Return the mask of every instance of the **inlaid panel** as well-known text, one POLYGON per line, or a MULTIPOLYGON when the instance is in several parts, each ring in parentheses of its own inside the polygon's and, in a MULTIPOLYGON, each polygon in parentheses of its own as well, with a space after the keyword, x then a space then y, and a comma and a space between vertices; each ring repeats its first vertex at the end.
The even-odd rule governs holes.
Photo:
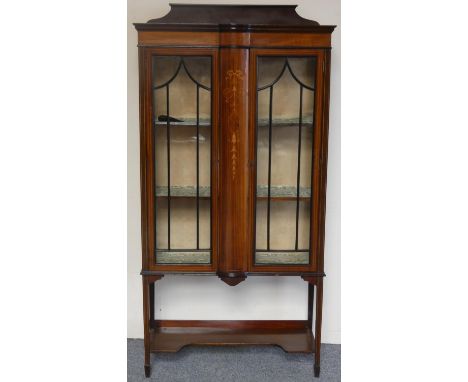
POLYGON ((222 92, 220 96, 221 127, 220 136, 220 203, 219 210, 220 237, 219 274, 242 275, 247 269, 247 255, 251 247, 250 215, 249 202, 249 156, 248 103, 248 49, 223 49, 220 54, 220 79, 222 92))

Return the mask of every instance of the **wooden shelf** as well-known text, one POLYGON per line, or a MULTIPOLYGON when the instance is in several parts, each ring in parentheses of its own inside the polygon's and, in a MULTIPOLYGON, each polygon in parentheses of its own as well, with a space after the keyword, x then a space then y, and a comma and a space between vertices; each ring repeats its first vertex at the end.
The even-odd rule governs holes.
MULTIPOLYGON (((287 201, 296 200, 297 196, 297 188, 293 186, 271 186, 270 191, 271 200, 280 201, 287 201)), ((257 199, 263 200, 264 199, 268 199, 268 185, 257 185, 257 199)), ((311 188, 307 187, 299 187, 299 200, 306 200, 310 199, 311 195, 311 188)))
MULTIPOLYGON (((298 119, 276 119, 272 121, 272 127, 298 127, 299 123, 298 119)), ((180 122, 170 122, 170 126, 177 126, 196 127, 196 120, 191 119, 180 122)), ((199 120, 199 127, 211 127, 211 124, 209 120, 199 120)), ((263 120, 258 121, 258 127, 269 127, 269 120, 263 120)), ((158 127, 167 127, 167 122, 161 121, 155 121, 154 124, 158 127)), ((302 127, 312 127, 313 123, 312 121, 302 121, 302 127)))
MULTIPOLYGON (((299 121, 296 117, 296 119, 273 119, 272 122, 272 127, 295 127, 299 126, 299 121)), ((261 127, 269 127, 269 120, 262 119, 258 121, 258 126, 261 127)), ((303 119, 302 123, 302 127, 312 127, 313 123, 310 119, 305 121, 303 119)))
MULTIPOLYGON (((296 200, 296 187, 290 186, 271 186, 270 195, 271 193, 271 200, 278 201, 292 201, 296 200)), ((196 186, 171 186, 171 198, 196 198, 196 186)), ((259 185, 257 188, 257 199, 264 200, 268 200, 268 187, 265 185, 259 185)), ((311 189, 307 187, 300 187, 299 192, 299 200, 309 200, 311 196, 311 189)), ((204 199, 209 199, 210 197, 211 187, 207 186, 201 186, 199 189, 199 198, 204 199)), ((167 186, 156 186, 156 197, 168 197, 168 190, 167 186)))
POLYGON ((305 265, 309 264, 309 257, 310 255, 308 250, 304 251, 295 251, 279 250, 275 251, 257 250, 255 254, 255 263, 263 265, 282 265, 286 264, 291 265, 305 265))
POLYGON ((186 346, 192 345, 229 346, 254 345, 275 345, 281 347, 284 351, 294 353, 310 353, 314 351, 315 345, 314 337, 306 321, 203 321, 157 320, 152 322, 151 345, 151 352, 176 352, 186 346))
POLYGON ((167 250, 160 250, 156 249, 156 262, 159 264, 210 264, 211 260, 211 250, 197 250, 199 251, 181 250, 173 251, 167 250))
MULTIPOLYGON (((196 127, 197 125, 195 120, 190 119, 185 121, 179 122, 170 122, 171 127, 175 126, 196 127)), ((199 126, 202 127, 210 127, 211 125, 210 121, 204 120, 200 120, 199 122, 199 126)), ((167 126, 167 122, 161 121, 155 121, 154 124, 158 127, 165 127, 167 126)))
MULTIPOLYGON (((197 190, 196 186, 171 186, 170 188, 171 198, 196 198, 196 194, 197 190)), ((211 187, 207 186, 199 186, 199 198, 204 199, 209 199, 210 195, 211 187)), ((156 197, 168 197, 168 186, 156 186, 156 197)))
MULTIPOLYGON (((271 197, 270 201, 274 202, 291 201, 295 201, 296 199, 296 197, 288 196, 280 197, 282 196, 277 196, 275 197, 271 197)), ((257 197, 258 200, 264 201, 268 200, 268 197, 266 196, 260 196, 262 197, 257 197)), ((302 201, 306 201, 310 199, 309 197, 299 197, 299 200, 302 201)))

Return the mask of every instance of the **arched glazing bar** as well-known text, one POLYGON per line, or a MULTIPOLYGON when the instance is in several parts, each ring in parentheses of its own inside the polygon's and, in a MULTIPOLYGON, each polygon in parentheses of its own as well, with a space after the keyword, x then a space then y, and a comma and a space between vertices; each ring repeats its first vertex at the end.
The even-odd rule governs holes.
MULTIPOLYGON (((309 86, 302 82, 294 72, 291 67, 288 57, 284 57, 284 64, 277 77, 271 82, 264 86, 257 86, 257 93, 264 90, 269 89, 268 131, 268 174, 267 197, 267 247, 266 251, 270 251, 270 234, 271 200, 271 167, 272 141, 273 89, 276 84, 280 81, 287 69, 293 79, 299 86, 299 100, 298 133, 297 166, 296 189, 295 243, 294 248, 295 251, 304 251, 298 248, 299 236, 299 217, 300 195, 300 184, 301 174, 300 170, 301 162, 302 133, 303 117, 303 94, 304 88, 312 92, 315 92, 315 86, 309 86)), ((315 122, 313 119, 312 130, 315 122)), ((258 108, 258 96, 257 98, 257 110, 258 108)), ((258 128, 258 119, 257 121, 257 130, 258 128)))
POLYGON ((283 66, 278 76, 270 84, 260 87, 257 88, 257 91, 261 91, 274 86, 282 77, 287 68, 292 77, 300 86, 305 88, 311 91, 315 91, 315 88, 307 85, 302 82, 294 73, 290 65, 289 61, 287 57, 285 57, 285 61, 283 66))
POLYGON ((156 90, 163 88, 170 85, 175 79, 179 73, 181 68, 183 67, 186 73, 192 82, 193 82, 199 87, 211 92, 211 88, 207 86, 202 84, 196 80, 189 70, 188 71, 187 65, 183 57, 180 57, 180 60, 177 66, 176 70, 169 80, 164 83, 160 85, 154 86, 153 89, 156 90))
MULTIPOLYGON (((193 250, 200 250, 200 146, 200 89, 203 89, 211 93, 211 87, 205 85, 196 80, 192 73, 190 71, 183 57, 179 57, 179 61, 176 69, 173 75, 167 81, 160 85, 153 86, 153 91, 165 88, 166 90, 166 111, 167 115, 166 122, 167 165, 167 236, 167 250, 171 250, 171 237, 170 233, 171 217, 171 184, 170 179, 171 173, 170 156, 170 141, 171 137, 170 130, 171 123, 170 116, 170 85, 178 76, 182 68, 184 69, 188 77, 196 86, 196 249, 193 250)), ((210 250, 211 248, 211 227, 210 229, 210 250)))

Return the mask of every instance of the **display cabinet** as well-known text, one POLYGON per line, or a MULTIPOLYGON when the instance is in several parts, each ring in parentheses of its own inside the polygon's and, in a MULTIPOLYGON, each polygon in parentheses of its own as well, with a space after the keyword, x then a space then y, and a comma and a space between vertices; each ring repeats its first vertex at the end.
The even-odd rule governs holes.
POLYGON ((324 26, 298 16, 294 6, 257 6, 172 4, 168 15, 135 26, 138 32, 140 93, 142 261, 145 355, 145 373, 150 376, 150 352, 174 352, 187 345, 225 345, 268 344, 277 345, 289 352, 313 352, 315 376, 319 376, 324 266, 324 239, 331 35, 335 26, 324 26), (155 320, 154 284, 166 274, 215 275, 232 287, 251 276, 300 276, 308 283, 308 317, 303 320, 230 321, 155 320))

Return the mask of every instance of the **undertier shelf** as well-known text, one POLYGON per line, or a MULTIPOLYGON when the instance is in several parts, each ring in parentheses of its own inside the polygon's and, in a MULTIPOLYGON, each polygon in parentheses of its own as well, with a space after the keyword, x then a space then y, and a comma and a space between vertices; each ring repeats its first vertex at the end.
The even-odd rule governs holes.
POLYGON ((314 351, 314 337, 306 321, 182 321, 158 320, 152 322, 151 341, 151 352, 176 352, 186 346, 192 345, 227 346, 252 345, 275 345, 281 347, 284 351, 294 353, 310 353, 314 351))

